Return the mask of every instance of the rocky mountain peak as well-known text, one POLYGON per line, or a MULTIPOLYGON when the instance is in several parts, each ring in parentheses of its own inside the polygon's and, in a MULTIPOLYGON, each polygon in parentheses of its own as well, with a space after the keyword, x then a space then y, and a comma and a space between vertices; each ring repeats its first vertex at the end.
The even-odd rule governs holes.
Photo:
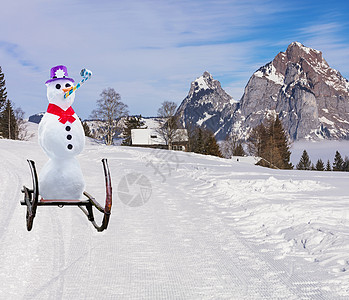
POLYGON ((221 87, 219 82, 216 80, 214 80, 212 76, 209 72, 205 71, 202 76, 199 77, 191 83, 191 87, 189 93, 190 94, 192 95, 203 92, 216 89, 221 87))
POLYGON ((185 126, 190 124, 196 126, 201 126, 209 129, 219 136, 225 137, 223 126, 227 126, 231 118, 231 111, 235 110, 237 103, 232 97, 223 90, 219 81, 214 79, 209 72, 205 71, 203 75, 194 80, 191 84, 189 92, 186 98, 182 102, 176 113, 180 116, 181 123, 185 126))
POLYGON ((292 62, 298 62, 302 59, 304 59, 314 63, 322 63, 323 61, 322 52, 305 46, 302 44, 298 42, 292 42, 288 47, 286 51, 284 52, 287 57, 288 60, 292 62))
POLYGON ((214 79, 209 72, 205 71, 202 75, 194 80, 191 84, 190 89, 188 95, 184 100, 186 102, 198 102, 202 104, 209 102, 214 106, 223 107, 226 103, 235 102, 230 95, 229 95, 223 90, 219 81, 214 79), (214 97, 208 96, 213 94, 219 97, 214 96, 214 97))
POLYGON ((273 111, 279 115, 289 133, 292 140, 303 138, 349 138, 349 130, 349 83, 338 71, 330 67, 322 56, 322 52, 305 46, 298 42, 292 42, 285 52, 281 52, 269 63, 262 67, 254 73, 245 89, 245 93, 241 101, 241 112, 249 122, 244 122, 248 126, 261 122, 265 111, 273 111))
POLYGON ((183 101, 178 110, 183 125, 194 124, 211 129, 215 134, 217 139, 224 139, 226 135, 232 133, 236 134, 241 138, 247 138, 252 128, 264 121, 267 116, 278 115, 291 140, 305 139, 349 139, 349 82, 336 70, 330 67, 323 57, 322 52, 305 46, 298 42, 294 42, 287 46, 286 51, 278 53, 273 60, 260 68, 253 74, 246 85, 243 97, 237 102, 223 90, 219 82, 213 78, 211 74, 207 72, 192 82, 188 95, 183 101))
POLYGON ((305 46, 298 42, 294 42, 290 44, 285 52, 281 52, 275 57, 273 61, 259 69, 254 75, 261 77, 265 77, 280 85, 284 84, 288 85, 292 83, 298 83, 312 89, 316 96, 319 96, 320 90, 315 86, 324 83, 335 92, 339 91, 345 94, 349 93, 349 85, 348 80, 343 77, 340 72, 330 67, 326 61, 322 56, 322 52, 305 46))

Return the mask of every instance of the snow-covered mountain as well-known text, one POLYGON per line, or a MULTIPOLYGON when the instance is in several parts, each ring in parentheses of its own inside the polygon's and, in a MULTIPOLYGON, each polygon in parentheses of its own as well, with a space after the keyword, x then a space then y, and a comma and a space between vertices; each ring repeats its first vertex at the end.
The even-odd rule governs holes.
POLYGON ((241 132, 247 132, 252 127, 258 125, 267 113, 274 113, 278 114, 290 136, 293 141, 304 138, 349 139, 349 82, 338 71, 330 67, 323 57, 321 52, 304 46, 297 42, 292 42, 285 52, 280 52, 273 61, 262 67, 253 74, 248 83, 240 103, 237 120, 241 120, 241 132))
POLYGON ((180 117, 181 122, 185 127, 185 124, 195 124, 211 130, 215 134, 218 139, 224 139, 227 131, 228 131, 232 124, 232 112, 236 110, 237 102, 222 89, 220 82, 214 79, 210 73, 204 71, 204 74, 191 83, 189 94, 182 102, 177 111, 180 117))
POLYGON ((232 99, 224 91, 218 82, 207 73, 193 82, 189 94, 183 101, 179 109, 183 122, 192 121, 199 125, 201 121, 208 128, 204 121, 213 118, 210 124, 212 131, 216 133, 216 138, 221 139, 231 132, 236 132, 242 137, 247 137, 251 129, 260 123, 269 114, 278 114, 292 141, 305 138, 316 139, 322 138, 331 139, 349 139, 349 82, 336 70, 330 67, 323 57, 321 52, 307 47, 297 42, 292 42, 285 52, 281 52, 269 63, 257 70, 251 77, 246 85, 244 94, 239 103, 229 104, 227 99, 232 99), (209 77, 211 81, 216 82, 215 86, 208 91, 204 88, 207 83, 209 77), (205 102, 206 106, 199 109, 201 102, 205 102), (214 111, 210 110, 204 110, 205 107, 213 107, 214 111), (215 95, 225 95, 225 97, 215 95), (187 109, 188 104, 191 109, 187 109), (203 82, 200 86, 199 82, 203 82))

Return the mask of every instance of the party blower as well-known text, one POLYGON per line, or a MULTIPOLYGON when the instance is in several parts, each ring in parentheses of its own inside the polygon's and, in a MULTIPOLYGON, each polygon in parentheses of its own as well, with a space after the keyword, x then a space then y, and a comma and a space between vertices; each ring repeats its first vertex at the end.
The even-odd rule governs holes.
POLYGON ((92 71, 89 70, 84 68, 80 71, 80 75, 83 77, 81 81, 75 86, 70 90, 64 94, 64 98, 67 98, 69 96, 85 83, 92 75, 92 71))

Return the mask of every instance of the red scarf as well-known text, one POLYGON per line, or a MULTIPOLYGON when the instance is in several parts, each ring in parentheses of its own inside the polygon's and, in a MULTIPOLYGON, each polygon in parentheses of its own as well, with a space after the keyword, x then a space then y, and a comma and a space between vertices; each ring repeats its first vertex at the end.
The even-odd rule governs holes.
POLYGON ((68 121, 71 123, 72 123, 77 119, 72 115, 75 113, 72 107, 71 106, 66 110, 64 111, 63 109, 56 105, 50 103, 47 109, 47 112, 55 115, 60 116, 59 121, 64 124, 68 121))

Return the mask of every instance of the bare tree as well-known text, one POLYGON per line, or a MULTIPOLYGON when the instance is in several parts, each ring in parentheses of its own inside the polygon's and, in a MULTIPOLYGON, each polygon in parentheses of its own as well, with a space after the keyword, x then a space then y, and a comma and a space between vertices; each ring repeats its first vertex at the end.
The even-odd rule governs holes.
POLYGON ((268 137, 267 129, 263 123, 260 124, 254 128, 252 130, 247 141, 247 145, 250 155, 255 155, 253 156, 261 157, 262 155, 263 149, 265 149, 268 137))
POLYGON ((121 101, 121 96, 112 88, 104 89, 100 95, 100 99, 97 102, 97 108, 91 112, 91 117, 97 120, 98 124, 97 132, 105 141, 107 145, 112 145, 114 136, 117 132, 123 130, 118 127, 118 120, 122 117, 128 115, 128 106, 121 101))
POLYGON ((237 146, 239 141, 237 135, 231 134, 233 135, 227 135, 224 141, 220 142, 220 150, 223 156, 224 157, 229 159, 233 157, 231 156, 234 156, 234 152, 237 146))
POLYGON ((229 159, 233 157, 234 156, 245 156, 246 154, 243 147, 242 140, 238 138, 237 134, 232 133, 229 135, 227 135, 225 140, 219 143, 221 144, 219 145, 222 156, 229 159))
POLYGON ((28 130, 27 129, 27 121, 24 120, 24 111, 19 107, 14 110, 14 114, 16 119, 16 134, 18 139, 21 140, 28 140, 34 136, 34 133, 29 134, 28 130))
POLYGON ((160 126, 156 130, 164 140, 168 146, 168 150, 172 150, 172 146, 174 141, 177 137, 179 133, 178 129, 179 127, 179 118, 176 114, 176 108, 177 106, 175 102, 168 101, 164 101, 161 106, 158 110, 158 116, 157 120, 160 126))

